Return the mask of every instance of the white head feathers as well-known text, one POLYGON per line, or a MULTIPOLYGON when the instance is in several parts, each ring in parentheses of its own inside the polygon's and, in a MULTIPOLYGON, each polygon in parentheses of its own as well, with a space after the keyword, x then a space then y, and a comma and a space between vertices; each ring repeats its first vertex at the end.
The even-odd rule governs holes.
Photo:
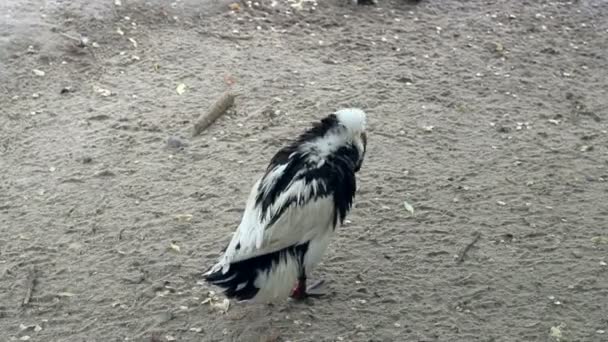
POLYGON ((313 155, 309 155, 310 158, 322 158, 338 150, 340 148, 352 144, 358 149, 360 155, 364 155, 365 145, 364 139, 366 124, 366 113, 360 109, 354 108, 344 108, 337 111, 319 122, 310 130, 301 137, 300 151, 310 150, 315 151, 313 155))
POLYGON ((366 127, 366 114, 363 110, 356 108, 345 108, 334 112, 339 122, 349 130, 353 134, 361 133, 365 131, 366 127))

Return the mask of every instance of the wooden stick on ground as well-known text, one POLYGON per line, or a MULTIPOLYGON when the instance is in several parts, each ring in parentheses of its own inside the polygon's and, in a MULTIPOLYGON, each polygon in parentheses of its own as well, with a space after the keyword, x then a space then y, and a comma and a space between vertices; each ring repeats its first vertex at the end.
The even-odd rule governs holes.
POLYGON ((35 286, 36 280, 36 270, 33 268, 29 270, 28 275, 26 281, 26 292, 24 298, 22 302, 22 306, 24 306, 28 305, 31 299, 33 291, 35 286))
POLYGON ((460 254, 460 255, 457 260, 458 263, 463 262, 465 257, 467 253, 470 249, 479 239, 481 235, 479 232, 476 232, 474 237, 472 241, 467 245, 465 247, 460 254))
POLYGON ((193 137, 199 134, 208 127, 227 111, 230 107, 234 105, 234 101, 237 95, 227 92, 220 97, 206 113, 201 115, 197 121, 194 126, 193 133, 193 137))

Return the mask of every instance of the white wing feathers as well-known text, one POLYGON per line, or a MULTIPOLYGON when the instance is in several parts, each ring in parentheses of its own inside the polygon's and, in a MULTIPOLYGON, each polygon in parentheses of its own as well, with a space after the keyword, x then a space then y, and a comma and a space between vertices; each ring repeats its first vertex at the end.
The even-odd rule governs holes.
POLYGON ((315 179, 307 184, 304 179, 292 181, 267 209, 266 213, 262 216, 262 206, 255 203, 260 189, 264 196, 268 185, 272 184, 283 171, 286 165, 280 165, 255 183, 250 193, 242 220, 219 263, 212 271, 216 271, 220 266, 225 274, 227 271, 230 263, 273 252, 300 243, 308 241, 330 229, 333 224, 334 210, 333 195, 313 198, 317 190, 318 183, 315 179), (273 219, 280 212, 280 217, 273 219), (286 209, 283 207, 291 201, 286 209), (259 186, 262 181, 263 187, 259 186))

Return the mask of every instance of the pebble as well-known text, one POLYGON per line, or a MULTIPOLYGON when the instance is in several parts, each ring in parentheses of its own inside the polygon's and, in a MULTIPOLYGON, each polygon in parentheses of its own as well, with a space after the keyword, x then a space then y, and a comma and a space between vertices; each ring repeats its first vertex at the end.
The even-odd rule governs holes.
POLYGON ((175 136, 172 136, 168 138, 167 143, 167 147, 177 149, 185 147, 186 145, 181 139, 175 136))
POLYGON ((97 177, 112 177, 117 175, 113 172, 109 170, 102 170, 95 173, 96 178, 97 177))

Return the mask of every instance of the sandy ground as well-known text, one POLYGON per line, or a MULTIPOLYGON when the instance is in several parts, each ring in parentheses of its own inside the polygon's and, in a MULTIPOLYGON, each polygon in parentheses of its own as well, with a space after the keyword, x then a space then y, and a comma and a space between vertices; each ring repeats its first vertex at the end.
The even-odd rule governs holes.
POLYGON ((608 3, 601 0, 561 1, 381 1, 380 6, 351 6, 347 0, 303 1, 299 10, 283 0, 229 10, 230 1, 131 1, 39 0, 3 0, 0 7, 0 341, 76 341, 608 341, 608 3), (316 276, 326 278, 330 297, 307 304, 286 303, 272 307, 233 305, 223 313, 221 298, 210 295, 199 274, 213 262, 238 223, 248 190, 278 147, 313 121, 342 106, 360 106, 370 114, 369 154, 359 178, 360 188, 348 225, 341 228, 316 276), (229 87, 239 94, 234 110, 197 138, 189 136, 194 121, 229 87), (90 39, 84 49, 62 34, 90 39), (479 232, 480 236, 459 263, 458 257, 479 232), (415 208, 413 217, 404 207, 405 200, 415 208), (182 82, 186 87, 181 96, 175 89, 182 82))

